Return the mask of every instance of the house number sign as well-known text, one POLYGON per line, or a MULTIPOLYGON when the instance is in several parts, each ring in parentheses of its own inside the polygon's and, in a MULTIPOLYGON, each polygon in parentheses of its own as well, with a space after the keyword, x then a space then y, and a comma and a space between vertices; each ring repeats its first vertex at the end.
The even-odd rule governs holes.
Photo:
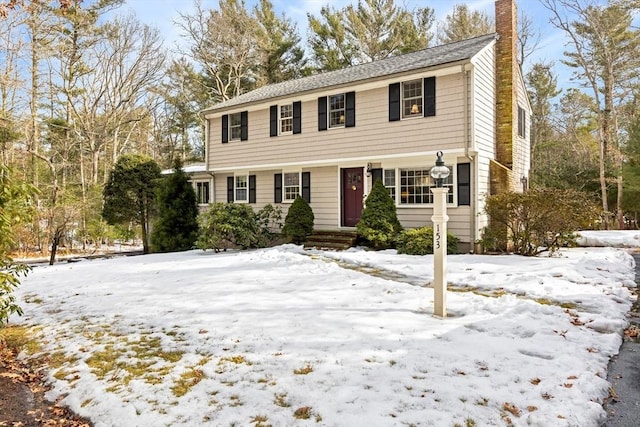
POLYGON ((441 239, 440 224, 436 224, 435 234, 434 238, 435 242, 435 249, 440 249, 441 245, 441 239))

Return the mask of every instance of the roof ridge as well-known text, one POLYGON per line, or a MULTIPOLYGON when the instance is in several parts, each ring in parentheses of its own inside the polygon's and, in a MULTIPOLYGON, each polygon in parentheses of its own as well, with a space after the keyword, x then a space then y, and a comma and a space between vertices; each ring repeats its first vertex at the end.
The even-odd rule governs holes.
POLYGON ((277 83, 266 85, 217 104, 202 111, 203 114, 223 109, 265 100, 339 85, 404 72, 471 58, 481 49, 475 45, 487 43, 495 38, 496 32, 458 41, 429 47, 419 50, 364 63, 277 83))

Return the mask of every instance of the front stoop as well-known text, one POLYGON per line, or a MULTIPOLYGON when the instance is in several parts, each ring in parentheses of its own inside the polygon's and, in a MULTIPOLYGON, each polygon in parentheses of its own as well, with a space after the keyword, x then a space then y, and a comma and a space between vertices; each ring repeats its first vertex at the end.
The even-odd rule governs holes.
POLYGON ((303 247, 306 249, 316 248, 317 249, 344 250, 348 249, 356 244, 357 238, 357 234, 355 231, 345 230, 314 230, 313 234, 308 237, 303 247))

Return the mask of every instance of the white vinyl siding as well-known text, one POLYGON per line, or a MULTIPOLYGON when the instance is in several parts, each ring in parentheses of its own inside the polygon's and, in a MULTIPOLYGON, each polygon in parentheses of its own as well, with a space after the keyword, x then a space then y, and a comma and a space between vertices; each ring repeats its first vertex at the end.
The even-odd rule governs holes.
MULTIPOLYGON (((208 148, 209 167, 214 171, 220 168, 239 168, 263 165, 277 165, 283 163, 283 153, 287 153, 286 162, 291 164, 324 161, 335 164, 344 158, 380 157, 440 150, 462 150, 464 145, 462 73, 437 77, 437 102, 438 114, 428 120, 412 120, 388 122, 388 84, 382 87, 357 92, 356 107, 358 124, 357 128, 338 128, 329 133, 317 131, 318 122, 317 98, 302 101, 301 108, 303 134, 294 134, 282 139, 269 137, 269 108, 250 111, 250 121, 247 140, 240 144, 210 144, 208 148)), ((209 141, 220 141, 220 117, 211 121, 209 141)))

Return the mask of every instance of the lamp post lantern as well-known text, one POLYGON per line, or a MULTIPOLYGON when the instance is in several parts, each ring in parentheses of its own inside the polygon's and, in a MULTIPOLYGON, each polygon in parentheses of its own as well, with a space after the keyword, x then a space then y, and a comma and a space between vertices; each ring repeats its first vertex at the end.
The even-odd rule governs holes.
POLYGON ((434 210, 431 219, 433 223, 433 232, 434 240, 433 244, 434 252, 434 279, 433 283, 434 293, 434 315, 440 317, 446 317, 446 266, 447 244, 447 225, 448 217, 446 213, 446 199, 449 188, 443 187, 443 182, 450 175, 450 170, 444 164, 442 151, 437 151, 436 165, 430 169, 430 176, 435 180, 436 188, 430 188, 433 194, 434 204, 434 210))

